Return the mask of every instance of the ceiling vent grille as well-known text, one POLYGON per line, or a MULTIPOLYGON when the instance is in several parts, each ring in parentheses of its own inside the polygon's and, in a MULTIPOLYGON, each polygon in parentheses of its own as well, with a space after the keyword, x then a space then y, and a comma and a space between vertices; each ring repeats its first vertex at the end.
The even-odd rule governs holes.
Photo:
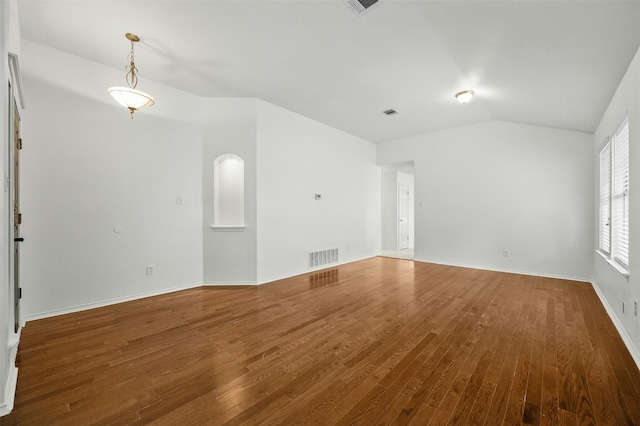
POLYGON ((344 0, 347 5, 348 5, 350 9, 358 15, 362 14, 373 5, 379 1, 377 0, 344 0))
POLYGON ((397 111, 393 109, 389 109, 385 111, 382 112, 387 115, 388 115, 388 116, 397 114, 397 111))

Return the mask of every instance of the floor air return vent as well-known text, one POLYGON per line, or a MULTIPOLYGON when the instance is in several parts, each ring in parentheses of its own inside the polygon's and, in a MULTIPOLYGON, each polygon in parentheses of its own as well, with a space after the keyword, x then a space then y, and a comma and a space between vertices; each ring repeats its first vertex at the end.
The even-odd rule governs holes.
POLYGON ((339 253, 337 248, 332 249, 317 251, 308 253, 309 263, 309 268, 316 268, 325 265, 338 263, 339 253))

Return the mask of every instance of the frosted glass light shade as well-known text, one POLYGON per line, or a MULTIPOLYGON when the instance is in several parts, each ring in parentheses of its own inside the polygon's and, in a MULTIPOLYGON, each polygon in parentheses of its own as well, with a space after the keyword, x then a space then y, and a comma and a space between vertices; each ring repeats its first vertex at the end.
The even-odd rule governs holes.
POLYGON ((462 104, 464 104, 470 101, 474 94, 474 90, 464 90, 466 91, 457 92, 455 96, 458 101, 462 104))
POLYGON ((154 100, 152 96, 142 91, 126 87, 121 87, 110 87, 107 92, 121 105, 131 110, 138 110, 154 104, 154 100))

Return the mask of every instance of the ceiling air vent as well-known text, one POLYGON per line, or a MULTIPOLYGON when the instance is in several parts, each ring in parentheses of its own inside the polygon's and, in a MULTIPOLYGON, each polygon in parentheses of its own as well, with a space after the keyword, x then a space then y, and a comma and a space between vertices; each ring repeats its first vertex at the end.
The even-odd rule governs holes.
POLYGON ((382 112, 385 114, 389 116, 394 115, 398 113, 396 110, 392 109, 388 109, 388 110, 382 112))
POLYGON ((362 14, 373 5, 379 1, 377 0, 343 0, 349 7, 351 9, 358 15, 362 14))

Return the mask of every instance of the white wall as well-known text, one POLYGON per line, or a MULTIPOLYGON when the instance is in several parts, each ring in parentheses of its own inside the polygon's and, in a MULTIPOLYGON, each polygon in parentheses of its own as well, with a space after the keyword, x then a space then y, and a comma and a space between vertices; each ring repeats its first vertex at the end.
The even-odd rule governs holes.
POLYGON ((378 165, 414 160, 416 214, 415 219, 415 259, 422 261, 587 280, 591 278, 591 263, 593 248, 593 194, 594 174, 592 136, 588 134, 502 122, 493 121, 422 135, 378 145, 378 165), (510 251, 510 257, 503 257, 503 248, 510 251))
POLYGON ((375 145, 317 122, 259 100, 249 99, 222 100, 210 99, 205 102, 206 115, 203 141, 204 259, 204 283, 229 285, 262 283, 308 271, 307 252, 332 248, 340 248, 340 262, 346 262, 373 256, 379 253, 379 231, 380 173, 375 164, 375 145), (213 229, 213 161, 225 152, 239 155, 245 162, 245 229, 227 230, 213 229), (314 200, 315 193, 322 193, 322 201, 314 200))
POLYGON ((206 99, 204 105, 205 116, 204 123, 202 166, 203 174, 203 187, 204 277, 204 284, 255 284, 257 280, 257 231, 256 170, 256 101, 252 99, 206 99), (218 156, 228 153, 236 154, 244 160, 245 178, 245 220, 246 228, 233 231, 213 229, 213 162, 218 156))
POLYGON ((202 284, 202 128, 181 118, 183 106, 198 103, 200 98, 159 85, 153 85, 142 80, 140 86, 154 94, 158 105, 137 113, 131 121, 128 112, 113 101, 106 92, 107 87, 123 78, 121 72, 30 42, 23 42, 23 76, 29 104, 23 115, 23 236, 22 263, 23 310, 26 320, 202 284), (146 275, 146 265, 155 265, 155 275, 146 275), (171 115, 172 106, 175 110, 174 119, 156 114, 171 115), (182 100, 175 105, 165 105, 172 99, 182 100), (181 196, 185 204, 177 205, 177 196, 181 196))
POLYGON ((265 102, 258 101, 257 179, 258 185, 258 281, 262 283, 308 271, 308 251, 339 248, 341 263, 374 256, 380 253, 381 173, 375 162, 376 147, 371 143, 265 102), (315 193, 321 194, 321 200, 314 200, 315 193))
POLYGON ((24 312, 27 320, 196 285, 203 284, 253 284, 307 271, 307 251, 339 247, 343 263, 379 254, 380 177, 373 144, 256 99, 203 99, 142 79, 140 86, 154 95, 157 105, 136 113, 134 121, 106 93, 106 88, 122 77, 122 72, 25 40, 25 81, 33 106, 25 113, 24 188, 24 312), (245 229, 235 233, 213 230, 213 160, 225 152, 238 155, 245 160, 245 229), (291 182, 312 192, 325 192, 323 203, 303 206, 292 197, 291 182), (260 210, 263 239, 258 244, 258 214, 260 210), (155 276, 146 276, 146 265, 155 265, 155 276), (258 170, 264 180, 258 189, 258 170), (258 209, 259 188, 262 192, 262 203, 258 209), (185 205, 175 203, 180 195, 185 205), (257 257, 261 247, 263 263, 257 257))
MULTIPOLYGON (((594 281, 600 296, 640 367, 640 316, 633 316, 633 300, 640 302, 640 231, 640 172, 640 113, 640 49, 629 67, 602 119, 594 135, 591 147, 595 164, 597 160, 597 150, 607 136, 612 135, 627 114, 629 118, 630 158, 630 245, 629 282, 593 250, 594 281), (622 301, 626 301, 626 310, 622 312, 622 301)), ((597 218, 598 204, 598 180, 593 185, 594 199, 592 211, 597 218)), ((593 235, 596 242, 598 233, 598 222, 594 220, 593 235)), ((594 169, 598 171, 597 163, 594 169)))

